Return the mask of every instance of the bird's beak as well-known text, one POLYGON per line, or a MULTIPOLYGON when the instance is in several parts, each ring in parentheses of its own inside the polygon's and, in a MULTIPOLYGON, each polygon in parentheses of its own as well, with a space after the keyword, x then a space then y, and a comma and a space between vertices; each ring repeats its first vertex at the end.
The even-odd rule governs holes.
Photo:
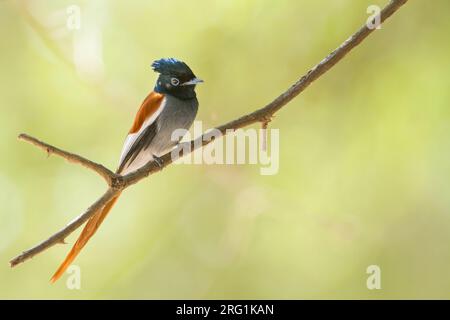
POLYGON ((195 78, 191 80, 183 83, 182 82, 181 86, 194 85, 201 83, 205 82, 204 81, 198 78, 195 78))

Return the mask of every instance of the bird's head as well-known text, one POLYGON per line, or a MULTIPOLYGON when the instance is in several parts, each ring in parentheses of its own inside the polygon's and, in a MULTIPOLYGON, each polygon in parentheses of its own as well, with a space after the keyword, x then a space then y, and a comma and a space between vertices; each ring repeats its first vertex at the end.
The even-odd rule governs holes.
POLYGON ((204 81, 197 78, 187 64, 179 60, 172 58, 163 59, 157 60, 152 63, 152 67, 154 71, 160 73, 155 86, 154 91, 165 94, 169 94, 181 99, 191 99, 196 97, 195 86, 204 81))

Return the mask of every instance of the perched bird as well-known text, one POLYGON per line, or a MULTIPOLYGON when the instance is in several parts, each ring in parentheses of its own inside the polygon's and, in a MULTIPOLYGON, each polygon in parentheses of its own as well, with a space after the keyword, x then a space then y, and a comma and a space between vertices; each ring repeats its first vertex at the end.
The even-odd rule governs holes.
MULTIPOLYGON (((153 70, 159 74, 154 90, 146 97, 138 111, 124 144, 116 173, 123 175, 133 172, 152 160, 161 165, 159 157, 172 149, 179 141, 172 141, 172 132, 177 129, 189 129, 197 115, 198 105, 195 89, 196 85, 204 81, 197 78, 187 64, 174 58, 155 60, 152 65, 153 70)), ((89 219, 79 237, 66 258, 52 277, 51 282, 58 280, 96 231, 118 199, 119 195, 109 201, 100 211, 99 211, 89 219)))

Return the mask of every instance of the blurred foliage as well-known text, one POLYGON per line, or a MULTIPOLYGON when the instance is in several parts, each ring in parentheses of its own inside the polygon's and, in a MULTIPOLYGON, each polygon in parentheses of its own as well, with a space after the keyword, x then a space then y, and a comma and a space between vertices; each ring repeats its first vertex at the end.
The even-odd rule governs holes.
MULTIPOLYGON (((67 290, 64 279, 53 286, 47 281, 69 249, 69 245, 55 247, 11 271, 6 262, 22 250, 47 237, 84 210, 105 188, 103 181, 92 173, 54 157, 48 159, 40 150, 15 140, 21 131, 115 168, 124 138, 138 105, 152 88, 156 77, 149 64, 160 56, 183 58, 206 83, 197 89, 201 105, 198 118, 211 127, 251 111, 273 99, 356 30, 367 19, 366 9, 369 4, 383 5, 388 1, 315 0, 117 1, 15 1, 0 1, 0 132, 3 150, 0 160, 0 258, 0 298, 449 298, 450 226, 450 137, 449 0, 411 1, 332 70, 281 111, 270 125, 280 129, 281 147, 280 170, 276 176, 261 176, 256 165, 216 166, 173 166, 128 190, 76 262, 82 269, 82 290, 67 290), (382 271, 382 290, 366 289, 366 266, 378 264, 382 271), (81 29, 73 30, 66 28, 67 8, 74 4, 81 8, 81 29)), ((78 232, 67 240, 72 244, 78 232)))

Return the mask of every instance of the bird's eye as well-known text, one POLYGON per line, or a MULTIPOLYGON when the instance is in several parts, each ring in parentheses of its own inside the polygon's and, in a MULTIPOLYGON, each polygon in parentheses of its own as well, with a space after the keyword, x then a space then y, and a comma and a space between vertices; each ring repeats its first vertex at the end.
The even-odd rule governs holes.
POLYGON ((172 85, 174 86, 178 86, 180 82, 179 79, 175 78, 171 78, 171 80, 170 80, 172 85))

